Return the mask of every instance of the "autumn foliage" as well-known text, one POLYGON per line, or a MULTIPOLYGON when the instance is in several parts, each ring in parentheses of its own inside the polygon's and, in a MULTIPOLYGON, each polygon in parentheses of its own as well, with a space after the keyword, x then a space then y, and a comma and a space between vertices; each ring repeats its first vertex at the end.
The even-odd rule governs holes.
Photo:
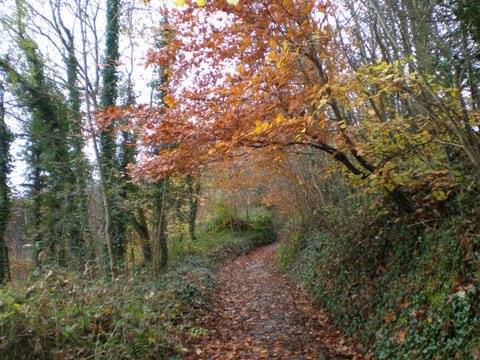
POLYGON ((419 206, 411 197, 420 192, 420 202, 433 191, 436 200, 445 200, 456 181, 449 175, 445 176, 448 153, 443 150, 445 144, 458 141, 473 164, 479 165, 479 148, 469 124, 476 113, 461 115, 460 100, 456 91, 447 87, 434 77, 425 75, 408 59, 391 63, 380 61, 373 65, 355 66, 345 52, 345 43, 356 46, 347 30, 338 26, 340 8, 327 1, 242 1, 235 7, 220 1, 210 1, 203 7, 190 6, 165 11, 165 17, 169 19, 165 31, 169 37, 169 46, 159 52, 150 52, 149 63, 161 65, 169 75, 169 86, 164 108, 153 116, 143 112, 142 142, 151 150, 136 170, 137 176, 162 177, 176 171, 189 171, 216 162, 248 155, 263 148, 281 153, 292 148, 315 149, 319 155, 325 154, 347 175, 356 182, 383 191, 408 212, 419 206), (421 154, 435 158, 435 166, 418 159, 421 154), (439 178, 438 183, 420 180, 423 176, 439 178))
POLYGON ((480 91, 479 0, 142 0, 15 0, 0 9, 0 69, 0 353, 7 358, 165 358, 274 359, 309 357, 388 359, 480 359, 480 91), (25 164, 25 173, 20 177, 18 164, 25 164))
POLYGON ((160 63, 170 69, 171 76, 170 85, 172 89, 181 89, 169 94, 166 112, 153 131, 143 138, 146 143, 176 143, 142 164, 142 172, 152 176, 177 170, 187 170, 210 162, 238 156, 253 149, 269 147, 280 150, 295 145, 310 146, 326 152, 342 163, 353 173, 359 175, 374 169, 358 152, 354 141, 346 131, 346 123, 336 98, 334 87, 341 83, 346 65, 337 51, 328 19, 333 13, 333 8, 328 2, 308 1, 300 6, 295 2, 244 2, 236 7, 227 6, 223 1, 212 1, 202 8, 189 7, 185 10, 175 10, 168 15, 171 23, 176 23, 170 47, 161 53, 151 53, 150 62, 160 63), (353 164, 347 157, 350 152, 361 162, 353 164))

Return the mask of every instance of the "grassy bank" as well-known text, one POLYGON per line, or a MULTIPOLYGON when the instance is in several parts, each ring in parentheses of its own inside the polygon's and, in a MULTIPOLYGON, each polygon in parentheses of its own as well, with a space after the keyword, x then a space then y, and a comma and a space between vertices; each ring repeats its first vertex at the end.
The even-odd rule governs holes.
POLYGON ((137 358, 148 359, 175 359, 183 350, 183 339, 204 336, 207 330, 196 326, 196 321, 209 307, 210 297, 215 287, 215 267, 221 262, 249 251, 274 240, 275 235, 271 218, 264 215, 253 219, 240 229, 217 225, 201 232, 197 241, 171 242, 170 249, 172 261, 168 272, 154 276, 146 270, 139 268, 134 273, 122 275, 114 282, 77 275, 54 269, 48 270, 39 278, 28 283, 29 289, 13 285, 0 289, 0 351, 2 359, 117 359, 137 358))
POLYGON ((480 269, 480 246, 479 209, 471 204, 464 211, 453 213, 445 212, 426 226, 416 214, 412 216, 394 217, 391 213, 379 212, 369 213, 350 207, 345 207, 349 212, 332 214, 324 228, 309 234, 297 234, 284 241, 279 252, 279 262, 314 294, 320 306, 329 310, 335 325, 361 342, 365 353, 371 353, 376 359, 478 359, 480 354, 480 299, 479 295, 480 269))

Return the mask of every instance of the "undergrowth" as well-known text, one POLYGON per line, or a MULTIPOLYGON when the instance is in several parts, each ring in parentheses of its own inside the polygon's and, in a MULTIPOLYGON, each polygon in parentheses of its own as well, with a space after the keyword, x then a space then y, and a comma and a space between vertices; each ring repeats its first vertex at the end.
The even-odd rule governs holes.
POLYGON ((251 220, 246 228, 233 230, 220 227, 201 233, 197 241, 171 242, 170 247, 172 262, 167 272, 154 277, 144 269, 137 269, 135 273, 121 276, 114 282, 102 279, 91 279, 56 269, 51 269, 30 284, 28 289, 11 286, 0 289, 0 352, 3 359, 178 359, 184 339, 206 335, 207 330, 195 325, 203 312, 209 311, 210 298, 215 286, 214 268, 221 262, 235 256, 245 254, 254 248, 273 241, 275 236, 271 217, 264 215, 251 220))
POLYGON ((445 204, 445 210, 427 226, 417 214, 413 216, 402 216, 384 209, 363 212, 357 203, 343 206, 344 214, 338 208, 328 216, 327 225, 309 234, 295 233, 282 242, 278 255, 278 262, 312 292, 319 304, 331 313, 334 324, 359 341, 365 353, 370 353, 375 359, 478 359, 480 355, 480 212, 475 205, 463 203, 464 199, 457 198, 455 203, 445 204))
POLYGON ((189 240, 173 242, 171 246, 171 254, 173 267, 178 260, 194 255, 200 257, 206 262, 212 265, 230 258, 244 255, 257 247, 269 244, 276 239, 276 232, 274 223, 270 214, 263 211, 256 212, 252 218, 248 219, 242 217, 236 216, 230 211, 221 208, 216 214, 205 226, 199 237, 196 241, 189 240))

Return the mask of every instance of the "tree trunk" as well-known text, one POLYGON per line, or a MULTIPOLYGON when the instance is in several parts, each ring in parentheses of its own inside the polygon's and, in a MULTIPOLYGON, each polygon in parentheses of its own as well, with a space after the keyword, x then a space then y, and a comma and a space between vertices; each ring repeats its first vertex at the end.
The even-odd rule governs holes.
POLYGON ((0 81, 0 284, 1 284, 9 280, 9 264, 8 251, 5 237, 7 225, 10 213, 11 203, 8 184, 8 175, 10 172, 10 157, 9 152, 12 139, 12 135, 8 129, 4 120, 5 116, 4 97, 4 90, 3 85, 0 81))
POLYGON ((196 220, 198 212, 198 207, 200 188, 200 179, 194 179, 192 175, 187 175, 187 179, 186 179, 188 191, 188 202, 189 206, 188 217, 188 223, 190 238, 193 242, 197 239, 195 229, 196 231, 196 220))
MULTIPOLYGON (((110 275, 112 279, 115 277, 115 261, 113 253, 112 234, 111 228, 112 218, 111 205, 105 177, 104 170, 102 165, 101 156, 93 123, 92 112, 90 103, 91 95, 89 89, 90 81, 86 70, 84 74, 85 79, 84 94, 85 100, 87 121, 91 134, 95 157, 98 168, 100 180, 100 188, 102 196, 105 220, 105 242, 107 249, 110 275)), ((82 21, 79 26, 81 26, 83 51, 82 51, 84 70, 88 69, 87 52, 87 43, 86 24, 82 21)))
MULTIPOLYGON (((117 170, 119 169, 116 158, 117 152, 115 140, 115 134, 113 125, 109 125, 100 134, 100 151, 102 166, 104 171, 105 183, 109 200, 111 213, 111 223, 109 227, 115 263, 121 263, 124 259, 126 247, 126 227, 125 218, 121 204, 122 200, 122 196, 117 196, 119 182, 117 170)), ((100 108, 105 109, 115 106, 118 95, 118 77, 117 68, 119 60, 119 46, 120 12, 121 4, 119 0, 107 0, 106 7, 107 22, 107 27, 105 36, 106 40, 104 62, 102 70, 102 89, 100 101, 100 108)))
POLYGON ((145 263, 151 263, 152 259, 152 251, 150 241, 150 236, 147 222, 144 210, 141 208, 137 208, 137 215, 132 217, 132 225, 140 240, 142 250, 144 258, 145 263))
POLYGON ((164 215, 161 215, 157 227, 155 239, 155 250, 154 269, 156 273, 163 271, 167 267, 168 263, 168 247, 166 235, 166 220, 164 215))
POLYGON ((155 185, 154 195, 155 195, 154 203, 156 223, 156 228, 154 242, 154 271, 158 273, 164 270, 168 263, 168 247, 166 235, 166 204, 165 199, 167 184, 167 180, 165 179, 155 185))

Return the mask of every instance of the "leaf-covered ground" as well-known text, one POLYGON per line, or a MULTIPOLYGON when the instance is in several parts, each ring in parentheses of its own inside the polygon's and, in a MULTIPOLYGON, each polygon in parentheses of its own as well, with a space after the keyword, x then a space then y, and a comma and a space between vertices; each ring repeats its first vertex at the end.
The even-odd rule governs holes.
POLYGON ((214 298, 214 310, 203 321, 202 326, 208 329, 208 336, 184 349, 184 359, 351 359, 359 358, 352 349, 345 345, 341 335, 329 326, 327 316, 316 308, 307 295, 278 270, 275 264, 276 245, 270 245, 253 251, 249 254, 226 263, 219 271, 219 286, 214 298))

